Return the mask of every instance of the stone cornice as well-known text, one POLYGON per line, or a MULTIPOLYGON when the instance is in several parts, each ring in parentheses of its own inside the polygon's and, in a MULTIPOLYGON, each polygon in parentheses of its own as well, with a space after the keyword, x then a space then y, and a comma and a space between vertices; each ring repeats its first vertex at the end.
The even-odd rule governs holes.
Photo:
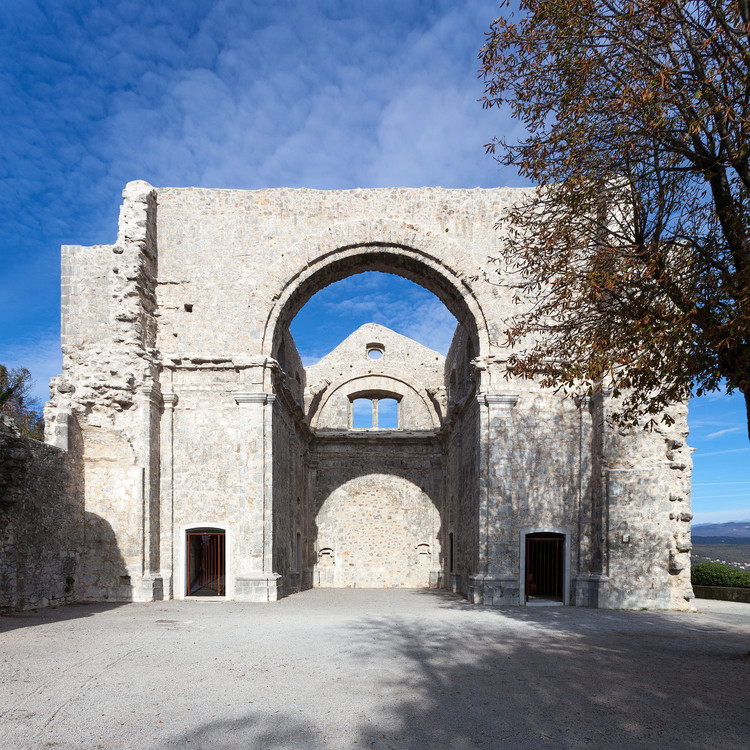
POLYGON ((574 402, 579 409, 587 409, 591 406, 592 400, 591 396, 587 395, 582 395, 574 398, 574 402))
POLYGON ((500 406, 505 408, 512 409, 516 404, 519 398, 518 394, 500 393, 479 393, 476 398, 480 405, 487 406, 500 406))
POLYGON ((162 395, 160 387, 157 382, 149 382, 141 385, 139 388, 140 393, 148 398, 152 403, 160 404, 162 400, 162 395))
POLYGON ((177 394, 173 393, 162 393, 162 399, 165 407, 172 408, 178 403, 178 398, 177 394))
POLYGON ((199 369, 216 370, 229 369, 238 371, 256 368, 262 368, 279 369, 278 361, 267 356, 247 357, 232 355, 208 354, 187 354, 165 353, 161 358, 164 367, 168 369, 199 369))
POLYGON ((276 399, 275 395, 261 392, 253 392, 239 391, 232 394, 237 404, 251 403, 262 404, 267 404, 272 403, 276 399))

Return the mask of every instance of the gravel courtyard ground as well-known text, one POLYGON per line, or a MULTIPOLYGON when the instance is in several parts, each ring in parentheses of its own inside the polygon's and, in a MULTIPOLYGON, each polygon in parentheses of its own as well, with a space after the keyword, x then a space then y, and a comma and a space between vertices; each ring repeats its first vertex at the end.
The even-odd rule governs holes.
POLYGON ((697 748, 747 749, 750 742, 750 605, 698 600, 699 613, 616 612, 568 608, 486 608, 473 606, 445 592, 402 590, 335 590, 317 589, 268 605, 188 601, 121 605, 82 605, 0 618, 0 746, 5 750, 33 748, 218 748, 336 750, 358 748, 434 750, 477 748, 697 748))

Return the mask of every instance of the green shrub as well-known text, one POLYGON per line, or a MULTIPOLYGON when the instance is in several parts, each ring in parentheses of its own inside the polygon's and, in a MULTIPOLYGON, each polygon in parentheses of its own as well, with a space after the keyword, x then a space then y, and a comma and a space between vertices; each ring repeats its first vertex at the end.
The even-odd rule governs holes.
POLYGON ((727 565, 716 563, 697 563, 692 566, 691 571, 691 581, 693 585, 710 586, 720 586, 731 587, 750 588, 750 572, 742 571, 727 565))

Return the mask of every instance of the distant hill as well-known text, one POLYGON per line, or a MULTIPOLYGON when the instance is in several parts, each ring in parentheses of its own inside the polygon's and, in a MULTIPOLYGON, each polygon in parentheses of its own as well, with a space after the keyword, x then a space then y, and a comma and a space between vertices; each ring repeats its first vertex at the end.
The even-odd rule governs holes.
POLYGON ((750 521, 744 521, 740 522, 732 522, 717 524, 700 524, 692 526, 692 535, 693 539, 704 537, 708 537, 741 538, 750 539, 750 521))
POLYGON ((730 565, 742 570, 750 570, 750 521, 715 524, 701 524, 692 526, 692 539, 693 545, 691 559, 693 563, 704 562, 717 562, 730 565))
POLYGON ((750 522, 735 522, 720 524, 704 524, 693 527, 691 559, 693 563, 706 562, 717 562, 730 565, 741 570, 750 570, 750 522))

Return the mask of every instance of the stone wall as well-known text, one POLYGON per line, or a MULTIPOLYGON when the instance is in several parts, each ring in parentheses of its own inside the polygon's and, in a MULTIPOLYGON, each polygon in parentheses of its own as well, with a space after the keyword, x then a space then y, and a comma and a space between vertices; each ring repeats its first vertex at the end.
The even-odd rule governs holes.
POLYGON ((155 347, 158 324, 157 294, 156 197, 152 187, 136 181, 125 188, 116 242, 112 245, 83 248, 65 245, 62 249, 61 337, 63 357, 63 374, 51 383, 51 399, 44 412, 49 428, 48 440, 55 443, 59 422, 69 420, 80 428, 83 446, 83 483, 87 521, 86 585, 82 597, 92 600, 150 600, 163 596, 160 572, 160 438, 161 394, 158 382, 159 365, 155 347), (102 527, 96 519, 105 519, 109 528, 102 527))
POLYGON ((287 190, 237 191, 158 188, 139 182, 126 186, 117 239, 113 246, 63 248, 63 375, 55 380, 47 413, 51 442, 62 447, 66 425, 80 431, 81 484, 85 505, 83 598, 148 600, 184 595, 185 529, 209 525, 227 533, 227 597, 264 602, 325 579, 322 549, 360 554, 360 573, 334 576, 340 586, 369 581, 401 585, 424 572, 424 559, 414 557, 416 568, 388 564, 414 544, 431 557, 430 580, 464 592, 474 603, 509 604, 524 602, 524 547, 526 535, 536 529, 561 534, 566 540, 566 595, 570 602, 600 606, 686 606, 691 594, 688 575, 690 465, 684 413, 677 409, 675 428, 655 433, 622 434, 607 425, 609 402, 602 396, 576 403, 514 378, 507 365, 506 321, 519 309, 509 285, 498 283, 488 259, 498 254, 497 218, 524 193, 514 190, 397 189, 342 191, 287 190), (333 281, 366 270, 390 271, 420 283, 442 299, 459 322, 447 360, 390 331, 365 328, 319 365, 303 369, 287 326, 312 294, 333 281), (394 430, 351 430, 352 399, 361 396, 399 397, 400 421, 394 430), (382 513, 400 519, 390 540, 382 540, 382 513), (383 345, 383 360, 376 366, 367 355, 369 344, 383 345), (454 559, 452 575, 446 558, 452 534, 454 559))
MULTIPOLYGON (((243 511, 238 490, 240 467, 237 449, 238 415, 233 392, 238 390, 235 371, 199 369, 186 367, 174 369, 170 387, 176 398, 173 414, 172 440, 162 448, 171 452, 172 480, 171 486, 173 509, 162 530, 162 534, 169 537, 174 560, 162 560, 162 571, 174 571, 174 595, 185 596, 185 534, 189 529, 211 526, 227 529, 238 528, 243 511)), ((235 548, 230 538, 229 551, 233 555, 235 548)))
POLYGON ((313 492, 309 509, 309 524, 315 543, 316 559, 312 581, 316 586, 379 587, 427 586, 436 584, 442 553, 440 541, 444 509, 442 499, 443 464, 441 447, 437 439, 387 436, 372 435, 319 437, 314 444, 310 460, 314 473, 313 492))
POLYGON ((452 415, 453 427, 446 439, 446 484, 445 491, 446 521, 444 525, 442 538, 443 556, 443 576, 446 586, 455 592, 468 595, 470 576, 477 571, 478 558, 477 549, 479 538, 478 502, 479 498, 479 408, 475 401, 469 401, 459 412, 452 415), (449 558, 451 533, 453 537, 453 566, 452 571, 449 558))
POLYGON ((326 497, 316 516, 318 556, 317 569, 319 586, 385 588, 398 587, 429 588, 433 553, 439 553, 434 526, 437 510, 426 494, 403 478, 374 473, 344 482, 326 497))
MULTIPOLYGON (((690 477, 692 449, 687 444, 687 408, 682 405, 674 405, 670 411, 675 421, 671 426, 659 425, 652 430, 618 430, 602 422, 603 483, 602 491, 606 517, 606 574, 609 580, 602 605, 613 608, 630 608, 639 607, 684 609, 692 592, 690 580, 690 519, 690 477)), ((603 399, 606 410, 608 399, 603 399)))
POLYGON ((446 435, 444 439, 446 455, 446 486, 444 491, 446 506, 446 522, 443 529, 443 584, 454 591, 468 596, 471 576, 477 572, 478 560, 479 524, 480 430, 479 406, 476 397, 476 372, 472 364, 475 354, 472 343, 465 328, 459 325, 456 330, 445 361, 443 377, 446 406, 446 435), (453 565, 451 570, 451 534, 453 542, 453 565))
POLYGON ((513 305, 494 285, 480 283, 489 255, 496 255, 500 238, 494 228, 497 219, 520 194, 518 190, 447 190, 439 188, 332 191, 281 189, 251 191, 160 188, 153 191, 158 204, 159 279, 157 287, 160 315, 157 346, 159 351, 232 356, 277 355, 281 335, 307 297, 308 276, 312 292, 339 278, 376 266, 409 277, 436 291, 459 320, 466 317, 470 303, 442 278, 453 268, 457 282, 492 311, 492 318, 480 323, 496 346, 503 345, 502 322, 513 305), (425 268, 418 270, 405 248, 415 248, 425 268), (346 259, 334 258, 333 251, 349 247, 346 259), (333 263, 316 270, 319 259, 327 256, 333 263), (366 263, 360 257, 365 248, 373 257, 366 263), (393 252, 384 246, 393 243, 393 252))
POLYGON ((354 332, 318 363, 307 368, 307 417, 312 428, 318 431, 333 430, 348 430, 352 428, 352 406, 354 398, 374 396, 398 400, 398 430, 439 430, 445 408, 442 385, 444 362, 442 355, 380 325, 366 324, 354 332), (380 355, 374 360, 369 355, 374 351, 380 355))
MULTIPOLYGON (((95 519, 85 517, 81 479, 80 438, 73 430, 71 436, 71 450, 67 452, 22 436, 12 422, 0 416, 0 611, 25 610, 68 603, 79 599, 85 586, 84 563, 84 528, 96 523, 95 519)), ((107 523, 97 519, 104 527, 107 523)))

